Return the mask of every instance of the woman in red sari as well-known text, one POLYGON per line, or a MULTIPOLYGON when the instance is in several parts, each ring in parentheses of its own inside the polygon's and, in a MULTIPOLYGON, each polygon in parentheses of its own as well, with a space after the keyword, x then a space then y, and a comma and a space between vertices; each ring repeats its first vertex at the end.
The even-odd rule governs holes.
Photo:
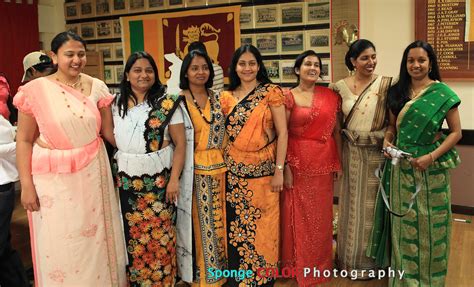
POLYGON ((285 189, 282 195, 281 205, 282 267, 296 268, 298 286, 309 286, 329 280, 323 276, 324 270, 332 270, 332 228, 333 182, 341 168, 339 158, 341 147, 340 124, 339 125, 340 97, 330 89, 316 85, 321 69, 321 59, 314 51, 308 50, 299 55, 295 62, 294 71, 298 79, 298 85, 287 92, 285 101, 289 135, 288 139, 287 162, 285 169, 285 189), (311 273, 304 278, 302 270, 306 267, 311 268, 311 273), (319 270, 319 276, 313 273, 313 266, 319 270))

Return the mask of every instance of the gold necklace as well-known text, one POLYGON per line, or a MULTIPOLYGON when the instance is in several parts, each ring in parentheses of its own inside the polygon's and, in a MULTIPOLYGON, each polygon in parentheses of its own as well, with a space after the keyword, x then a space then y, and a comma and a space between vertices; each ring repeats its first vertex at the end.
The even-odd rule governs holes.
POLYGON ((420 88, 415 91, 411 85, 410 90, 411 92, 410 99, 414 99, 418 97, 421 93, 424 90, 435 81, 429 81, 428 83, 424 85, 420 88))
POLYGON ((78 85, 81 87, 82 87, 81 75, 79 75, 77 81, 73 83, 65 82, 61 81, 57 76, 56 79, 56 80, 61 83, 72 88, 76 89, 78 85))

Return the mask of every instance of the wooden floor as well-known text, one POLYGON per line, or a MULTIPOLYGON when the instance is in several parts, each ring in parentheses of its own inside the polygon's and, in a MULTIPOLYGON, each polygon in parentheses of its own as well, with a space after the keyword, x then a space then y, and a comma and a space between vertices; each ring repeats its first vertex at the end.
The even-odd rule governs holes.
MULTIPOLYGON (((453 222, 450 256, 449 259, 448 273, 446 286, 465 287, 474 286, 474 223, 469 223, 453 222)), ((18 198, 12 221, 12 242, 15 248, 21 253, 22 259, 26 268, 32 267, 31 255, 31 251, 29 243, 29 237, 28 222, 26 213, 19 203, 19 198, 18 198)), ((355 281, 345 278, 333 278, 330 282, 319 286, 338 286, 342 287, 353 286, 359 286, 374 287, 387 286, 387 279, 379 280, 359 281, 355 281)), ((274 286, 296 287, 298 286, 296 282, 292 280, 285 280, 279 279, 274 286)), ((474 220, 473 216, 459 215, 454 213, 453 218, 458 218, 474 220)))

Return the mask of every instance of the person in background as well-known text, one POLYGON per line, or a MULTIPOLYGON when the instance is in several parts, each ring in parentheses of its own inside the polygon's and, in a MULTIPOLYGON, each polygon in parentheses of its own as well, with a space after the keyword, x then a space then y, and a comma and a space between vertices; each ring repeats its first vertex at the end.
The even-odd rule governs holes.
MULTIPOLYGON (((15 184, 19 179, 16 167, 16 156, 15 129, 8 120, 10 113, 6 103, 2 101, 0 105, 0 286, 12 286, 25 287, 29 286, 25 270, 18 252, 12 248, 10 241, 11 236, 10 229, 10 224, 15 204, 15 184)), ((0 75, 0 99, 10 98, 10 90, 8 82, 4 76, 0 75)))
MULTIPOLYGON (((224 75, 223 70, 221 66, 213 62, 212 65, 214 73, 213 84, 214 85, 210 88, 213 90, 218 94, 220 94, 224 89, 224 75)), ((207 50, 205 46, 202 42, 196 41, 190 44, 188 48, 188 51, 196 50, 196 49, 201 51, 202 52, 207 54, 207 50)))
POLYGON ((345 58, 346 67, 354 74, 331 85, 332 89, 340 94, 342 98, 342 111, 344 115, 343 128, 343 150, 342 157, 343 175, 338 204, 339 208, 338 217, 337 248, 336 263, 339 269, 357 272, 359 278, 368 279, 368 271, 376 269, 375 261, 371 258, 366 256, 366 252, 373 222, 374 204, 378 189, 379 182, 375 175, 375 171, 384 160, 381 150, 383 138, 387 123, 386 103, 387 91, 391 83, 391 78, 374 74, 377 64, 377 56, 374 44, 367 39, 360 39, 351 44, 345 58))
POLYGON ((57 69, 53 63, 52 59, 44 53, 39 51, 35 51, 26 55, 23 60, 24 75, 23 76, 21 85, 23 85, 34 79, 41 77, 51 75, 49 74, 55 73, 57 69))
POLYGON ((19 112, 17 142, 17 163, 21 184, 21 203, 28 212, 36 286, 126 286, 125 264, 126 260, 118 200, 104 146, 100 133, 109 141, 115 144, 112 129, 108 128, 112 120, 110 105, 113 99, 104 83, 81 72, 86 63, 86 45, 83 39, 71 31, 60 33, 54 37, 51 43, 52 58, 58 69, 54 74, 33 80, 20 87, 13 101, 19 112))
POLYGON ((225 130, 224 124, 225 118, 222 112, 217 92, 211 89, 213 81, 213 68, 209 56, 204 52, 198 49, 193 49, 185 57, 181 68, 180 83, 181 92, 185 97, 194 128, 194 177, 193 200, 193 228, 195 252, 194 251, 196 265, 194 285, 199 286, 221 286, 226 279, 213 277, 209 270, 223 270, 227 268, 226 247, 225 212, 225 177, 226 167, 222 153, 225 130))
MULTIPOLYGON (((462 136, 458 107, 461 101, 454 91, 441 81, 436 55, 431 45, 422 41, 416 41, 407 46, 403 54, 400 68, 399 81, 388 91, 389 123, 382 146, 396 148, 411 154, 411 158, 401 158, 397 164, 386 161, 381 182, 382 190, 390 200, 385 207, 381 196, 377 197, 374 227, 369 253, 383 267, 390 265, 392 269, 405 272, 402 278, 397 276, 389 278, 389 286, 444 286, 448 268, 452 222, 450 177, 449 169, 454 168, 460 163, 460 158, 454 147, 462 136), (447 137, 440 129, 446 120, 449 131, 447 137), (389 241, 391 248, 386 248, 389 241), (384 251, 391 250, 390 255, 384 251)), ((384 156, 391 157, 386 151, 384 156)))
POLYGON ((308 266, 315 266, 322 273, 326 270, 332 270, 332 246, 333 190, 334 182, 338 177, 341 169, 339 155, 341 151, 340 116, 340 107, 341 103, 339 95, 328 88, 316 85, 320 75, 322 65, 320 57, 312 50, 308 50, 299 55, 295 60, 294 71, 298 80, 297 86, 287 91, 285 102, 289 137, 287 155, 287 163, 284 176, 285 188, 281 197, 281 255, 282 267, 296 268, 298 286, 313 286, 331 279, 323 277, 304 276, 303 269, 308 266))
POLYGON ((284 105, 284 96, 280 87, 270 82, 259 50, 251 45, 243 45, 234 52, 229 73, 230 79, 229 91, 222 92, 220 101, 226 118, 225 128, 230 141, 224 150, 224 159, 227 166, 226 203, 228 263, 228 270, 253 270, 253 275, 245 278, 228 278, 227 286, 272 286, 275 278, 258 275, 259 268, 278 268, 280 241, 280 213, 279 200, 283 185, 283 173, 288 137, 284 105))
POLYGON ((193 147, 193 128, 183 102, 183 97, 176 94, 167 94, 158 77, 158 70, 155 62, 149 53, 141 51, 132 53, 125 64, 123 78, 120 84, 120 93, 116 95, 112 108, 115 140, 118 150, 114 157, 117 165, 117 185, 119 193, 128 256, 127 275, 130 286, 174 286, 179 264, 180 277, 186 282, 192 282, 192 236, 191 213, 193 147))

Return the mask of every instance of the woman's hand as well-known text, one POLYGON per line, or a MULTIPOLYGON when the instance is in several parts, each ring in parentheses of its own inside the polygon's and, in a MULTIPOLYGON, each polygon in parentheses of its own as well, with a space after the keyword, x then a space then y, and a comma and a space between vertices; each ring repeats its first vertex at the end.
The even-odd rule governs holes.
POLYGON ((431 155, 429 154, 427 154, 417 158, 413 158, 411 161, 411 165, 417 170, 422 171, 426 170, 433 162, 433 159, 431 155))
POLYGON ((287 165, 285 165, 284 174, 284 187, 288 189, 293 188, 293 177, 292 172, 289 166, 287 165))
POLYGON ((283 171, 276 169, 274 175, 271 180, 272 192, 278 192, 282 191, 283 187, 283 171))
POLYGON ((30 212, 39 211, 40 205, 39 201, 34 185, 25 185, 27 186, 22 186, 21 193, 21 202, 24 208, 30 212))
POLYGON ((177 204, 177 202, 179 195, 179 186, 180 188, 179 180, 172 180, 170 179, 166 188, 166 202, 173 203, 177 204))

